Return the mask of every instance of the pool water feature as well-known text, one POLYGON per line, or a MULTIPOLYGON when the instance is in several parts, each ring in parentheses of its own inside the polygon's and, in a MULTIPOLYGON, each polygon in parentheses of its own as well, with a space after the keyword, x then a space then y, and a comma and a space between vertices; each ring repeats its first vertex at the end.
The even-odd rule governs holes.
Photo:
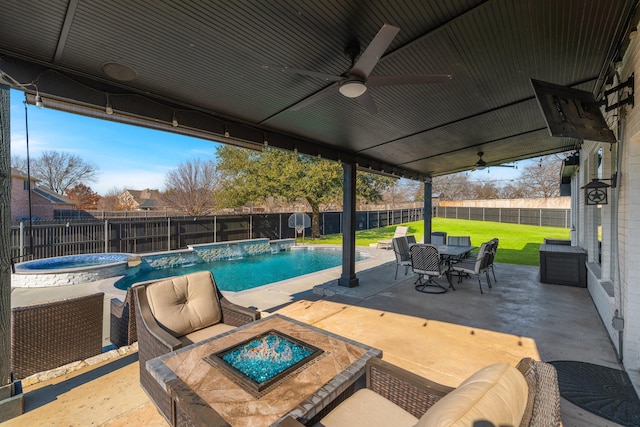
MULTIPOLYGON (((203 270, 210 270, 213 274, 217 285, 220 290, 237 292, 323 270, 341 265, 342 259, 341 249, 337 248, 315 247, 294 247, 288 250, 256 255, 215 260, 207 262, 190 260, 188 263, 158 268, 141 268, 137 274, 127 276, 116 282, 115 286, 120 289, 126 289, 134 283, 180 275, 203 270)), ((363 259, 367 256, 356 250, 356 261, 363 259)))

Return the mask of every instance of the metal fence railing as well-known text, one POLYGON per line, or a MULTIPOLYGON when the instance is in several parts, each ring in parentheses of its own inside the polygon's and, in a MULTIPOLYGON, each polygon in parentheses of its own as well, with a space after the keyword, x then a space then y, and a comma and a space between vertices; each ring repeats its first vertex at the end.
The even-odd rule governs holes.
MULTIPOLYGON (((86 216, 81 218, 50 221, 21 222, 11 226, 11 255, 14 260, 34 259, 75 254, 108 252, 143 253, 182 249, 195 244, 259 238, 280 239, 296 237, 294 229, 288 227, 288 219, 291 213, 264 214, 221 215, 200 217, 121 217, 102 219, 86 216)), ((424 210, 414 208, 383 211, 357 212, 356 217, 356 230, 363 230, 382 227, 399 223, 422 220, 424 210)), ((320 231, 322 235, 342 232, 342 212, 321 212, 320 217, 320 231)), ((312 235, 308 227, 305 231, 306 236, 312 235)))
MULTIPOLYGON (((295 230, 287 225, 290 213, 273 213, 269 214, 245 214, 198 217, 139 217, 98 219, 94 217, 51 221, 33 221, 30 228, 28 221, 11 226, 11 255, 14 260, 33 259, 76 254, 109 252, 143 253, 182 249, 195 244, 259 238, 280 239, 296 237, 295 230)), ((557 209, 433 207, 433 217, 502 222, 568 228, 570 224, 570 210, 557 209)), ((358 231, 423 220, 423 208, 368 211, 357 211, 355 227, 358 231)), ((321 235, 342 233, 342 212, 321 212, 319 226, 321 235)), ((310 229, 306 228, 305 235, 310 236, 310 229)))

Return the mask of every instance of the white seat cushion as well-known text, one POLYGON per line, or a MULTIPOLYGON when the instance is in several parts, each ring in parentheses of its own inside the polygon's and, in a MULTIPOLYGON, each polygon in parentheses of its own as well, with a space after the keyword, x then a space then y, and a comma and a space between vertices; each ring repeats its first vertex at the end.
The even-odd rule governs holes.
POLYGON ((152 314, 161 326, 174 336, 179 337, 220 322, 222 317, 219 300, 212 276, 209 271, 201 271, 153 283, 146 287, 146 294, 152 314))
POLYGON ((414 426, 418 419, 403 409, 376 393, 368 389, 360 389, 323 418, 317 426, 330 427, 355 427, 359 426, 368 427, 405 427, 414 426))
POLYGON ((516 368, 506 363, 492 364, 481 369, 466 380, 457 388, 448 394, 431 407, 420 419, 415 427, 471 427, 478 421, 487 421, 496 426, 519 426, 527 404, 528 386, 524 377, 516 368))

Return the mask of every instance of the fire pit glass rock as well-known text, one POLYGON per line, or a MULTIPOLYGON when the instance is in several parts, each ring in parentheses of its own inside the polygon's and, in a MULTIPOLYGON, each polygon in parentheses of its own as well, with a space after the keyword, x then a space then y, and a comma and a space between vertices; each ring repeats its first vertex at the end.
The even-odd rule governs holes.
POLYGON ((241 385, 253 392, 260 392, 294 372, 322 353, 322 350, 275 330, 270 330, 264 333, 249 339, 231 347, 205 357, 206 361, 212 364, 223 368, 225 372, 241 385))

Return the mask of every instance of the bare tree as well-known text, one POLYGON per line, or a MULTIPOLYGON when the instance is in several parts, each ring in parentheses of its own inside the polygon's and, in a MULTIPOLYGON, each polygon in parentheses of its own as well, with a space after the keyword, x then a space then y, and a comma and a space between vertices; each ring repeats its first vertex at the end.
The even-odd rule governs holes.
POLYGON ((507 199, 526 198, 526 189, 523 188, 514 181, 513 183, 509 183, 500 188, 499 194, 499 198, 507 199))
POLYGON ((469 179, 466 173, 455 173, 457 174, 452 174, 433 178, 432 193, 439 195, 441 200, 466 200, 473 199, 475 195, 474 190, 474 184, 469 179))
POLYGON ((12 155, 11 158, 11 167, 16 169, 24 173, 28 172, 27 171, 27 158, 19 155, 12 155))
POLYGON ((98 202, 98 208, 102 210, 107 210, 111 211, 116 210, 123 210, 122 206, 120 206, 120 202, 118 198, 124 191, 124 189, 113 187, 103 194, 98 202))
POLYGON ((473 184, 474 198, 477 199, 481 199, 485 200, 490 199, 495 199, 499 197, 499 190, 497 186, 492 182, 479 182, 473 184))
POLYGON ((96 181, 98 174, 98 166, 84 160, 76 155, 62 152, 50 151, 45 151, 36 159, 32 161, 30 169, 32 177, 40 181, 40 185, 45 185, 58 194, 65 194, 68 190, 77 185, 96 181))
POLYGON ((537 197, 544 198, 557 197, 560 193, 560 173, 564 156, 560 155, 551 155, 539 158, 538 163, 525 167, 517 181, 522 194, 529 198, 537 197))
POLYGON ((199 159, 190 159, 181 164, 175 169, 170 171, 166 176, 165 183, 167 189, 164 196, 167 203, 188 215, 192 215, 196 216, 208 214, 212 212, 215 206, 215 192, 218 179, 215 163, 211 160, 207 161, 203 161, 199 159))

